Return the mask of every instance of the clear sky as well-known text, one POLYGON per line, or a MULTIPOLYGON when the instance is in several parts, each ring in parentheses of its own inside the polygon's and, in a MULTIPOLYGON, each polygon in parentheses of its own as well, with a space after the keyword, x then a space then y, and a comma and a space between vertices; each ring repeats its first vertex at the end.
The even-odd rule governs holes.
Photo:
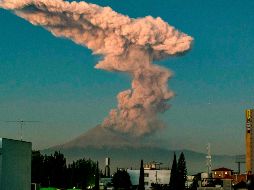
MULTIPOLYGON (((169 82, 169 87, 176 93, 176 97, 170 101, 171 107, 167 112, 161 115, 162 120, 168 125, 161 134, 169 149, 188 149, 205 152, 206 143, 211 142, 212 153, 221 154, 237 154, 244 153, 245 124, 244 117, 244 110, 248 108, 254 108, 254 77, 253 73, 254 69, 254 0, 216 0, 210 1, 204 0, 91 0, 89 2, 111 7, 116 11, 134 18, 147 16, 160 17, 171 25, 193 37, 195 41, 192 50, 182 57, 176 57, 164 60, 157 63, 173 71, 174 76, 169 82)), ((102 122, 110 109, 116 107, 116 97, 117 93, 130 87, 130 77, 125 74, 115 73, 94 69, 94 65, 100 58, 92 55, 90 50, 75 44, 69 40, 56 38, 42 28, 35 26, 5 10, 0 10, 0 137, 19 138, 19 129, 17 124, 3 122, 9 120, 33 120, 40 121, 40 123, 27 124, 24 128, 24 139, 33 142, 34 148, 39 149, 66 142, 102 122)))

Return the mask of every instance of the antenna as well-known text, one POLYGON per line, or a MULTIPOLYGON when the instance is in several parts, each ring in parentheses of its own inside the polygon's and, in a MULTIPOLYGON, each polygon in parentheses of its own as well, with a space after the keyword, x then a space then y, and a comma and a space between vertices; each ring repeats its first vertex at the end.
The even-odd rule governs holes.
POLYGON ((241 172, 241 163, 246 163, 245 158, 246 160, 245 155, 239 155, 238 156, 237 155, 235 159, 235 163, 237 163, 238 167, 238 174, 242 173, 241 172))
POLYGON ((212 164, 211 150, 210 143, 208 143, 207 146, 207 151, 206 162, 208 174, 208 177, 210 177, 212 164))
POLYGON ((15 121, 5 121, 8 123, 19 123, 20 125, 20 139, 22 142, 23 138, 23 127, 25 123, 33 123, 38 122, 40 121, 35 121, 21 120, 17 120, 15 121))

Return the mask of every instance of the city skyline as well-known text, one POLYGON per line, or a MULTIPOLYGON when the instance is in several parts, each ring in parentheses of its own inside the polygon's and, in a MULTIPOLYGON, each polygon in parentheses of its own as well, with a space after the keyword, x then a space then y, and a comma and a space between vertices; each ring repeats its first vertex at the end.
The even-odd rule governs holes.
MULTIPOLYGON (((164 145, 171 149, 188 149, 205 152, 207 142, 212 143, 212 153, 221 154, 240 154, 245 153, 245 109, 253 108, 253 96, 254 88, 252 84, 254 77, 252 73, 254 66, 254 62, 252 53, 254 32, 252 23, 254 3, 250 1, 241 1, 229 2, 225 0, 209 2, 197 1, 193 2, 175 1, 135 1, 121 2, 113 0, 103 2, 94 0, 89 2, 111 7, 116 11, 134 18, 150 15, 161 18, 177 29, 194 37, 194 44, 192 50, 182 57, 173 57, 156 63, 169 69, 174 73, 174 77, 168 81, 169 87, 177 95, 169 101, 171 108, 160 117, 167 126, 160 134, 165 141, 164 145)), ((1 116, 0 131, 1 136, 18 139, 19 133, 19 126, 3 122, 10 120, 35 120, 40 122, 33 125, 24 126, 24 140, 32 141, 35 149, 45 148, 68 141, 101 123, 110 109, 116 106, 116 93, 130 87, 130 77, 126 74, 98 70, 93 68, 100 58, 91 54, 91 51, 68 40, 54 37, 47 31, 40 27, 35 27, 7 11, 0 9, 0 16, 0 35, 0 112, 1 116)))

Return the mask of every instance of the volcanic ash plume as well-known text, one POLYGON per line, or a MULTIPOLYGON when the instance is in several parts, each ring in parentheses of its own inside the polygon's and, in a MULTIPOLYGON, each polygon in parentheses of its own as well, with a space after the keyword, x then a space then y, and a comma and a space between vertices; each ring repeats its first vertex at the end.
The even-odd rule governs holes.
POLYGON ((157 118, 157 114, 163 112, 168 109, 167 101, 174 95, 168 88, 167 83, 171 73, 166 69, 153 64, 153 61, 158 60, 184 52, 190 49, 192 38, 189 36, 174 29, 174 27, 170 26, 160 18, 155 18, 148 16, 144 18, 132 19, 126 16, 117 13, 109 7, 102 7, 84 2, 70 2, 59 0, 0 0, 0 7, 12 11, 17 15, 27 20, 34 25, 39 25, 45 28, 57 37, 69 38, 76 43, 87 47, 92 50, 94 54, 103 55, 103 59, 94 67, 104 70, 129 73, 133 79, 131 89, 126 90, 118 94, 118 107, 110 111, 109 115, 104 121, 102 126, 138 136, 143 135, 152 131, 161 126, 157 118))

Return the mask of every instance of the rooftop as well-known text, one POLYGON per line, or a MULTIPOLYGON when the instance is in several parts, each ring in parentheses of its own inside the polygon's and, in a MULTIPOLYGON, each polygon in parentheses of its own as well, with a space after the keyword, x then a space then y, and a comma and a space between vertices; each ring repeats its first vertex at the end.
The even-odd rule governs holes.
POLYGON ((211 171, 234 171, 228 168, 222 167, 220 168, 218 168, 211 171))

